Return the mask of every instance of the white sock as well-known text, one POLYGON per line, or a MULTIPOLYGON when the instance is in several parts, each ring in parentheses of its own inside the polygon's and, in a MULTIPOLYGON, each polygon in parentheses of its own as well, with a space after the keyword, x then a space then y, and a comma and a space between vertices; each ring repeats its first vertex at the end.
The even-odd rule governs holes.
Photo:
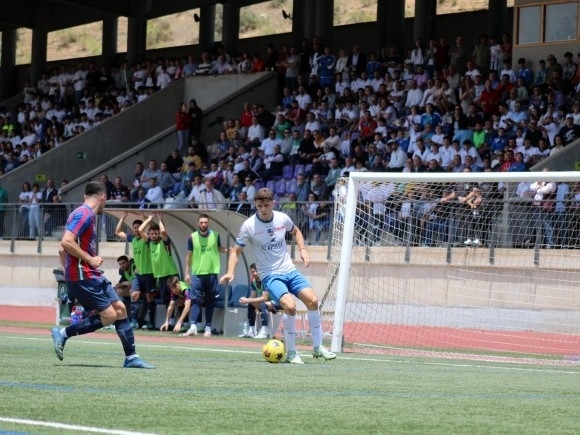
POLYGON ((284 313, 283 317, 284 333, 284 338, 285 342, 284 343, 287 353, 297 352, 296 351, 295 337, 296 317, 294 316, 290 316, 284 313))
POLYGON ((194 322, 193 324, 191 324, 189 329, 192 330, 197 330, 197 326, 194 322))
POLYGON ((310 311, 310 309, 307 313, 309 324, 309 328, 311 332, 313 343, 314 348, 316 348, 322 344, 322 337, 321 318, 319 310, 310 311))
POLYGON ((63 337, 68 338, 66 332, 66 328, 62 328, 60 332, 63 337))

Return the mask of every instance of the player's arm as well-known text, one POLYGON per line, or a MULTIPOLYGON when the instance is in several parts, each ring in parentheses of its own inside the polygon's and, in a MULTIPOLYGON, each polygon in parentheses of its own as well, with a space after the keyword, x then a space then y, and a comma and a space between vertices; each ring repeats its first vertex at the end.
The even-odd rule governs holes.
POLYGON ((65 232, 61 241, 61 248, 68 254, 75 257, 84 262, 88 264, 95 269, 101 266, 103 261, 102 257, 98 256, 93 257, 87 252, 83 251, 77 242, 77 236, 69 230, 65 230, 65 232))
POLYGON ((173 331, 178 333, 181 329, 182 325, 185 320, 186 319, 191 307, 191 301, 190 299, 186 299, 184 303, 184 307, 180 316, 174 327, 173 331))
POLYGON ((188 250, 186 254, 184 269, 185 272, 184 277, 185 282, 189 285, 191 284, 190 270, 191 266, 192 255, 193 251, 188 250))
POLYGON ((225 247, 221 246, 221 241, 219 235, 219 234, 217 235, 218 251, 223 254, 224 254, 228 253, 228 249, 225 247))
POLYGON ((226 273, 220 279, 220 284, 228 284, 233 281, 234 277, 234 272, 239 259, 239 256, 243 250, 242 246, 236 245, 231 248, 228 259, 227 269, 226 273))
POLYGON ((169 304, 166 312, 166 316, 165 321, 161 327, 160 326, 160 331, 168 330, 169 324, 169 320, 174 310, 175 305, 175 301, 171 300, 169 304))
POLYGON ((65 260, 66 254, 62 246, 59 246, 59 257, 61 265, 64 270, 65 267, 65 260))
POLYGON ((300 255, 306 268, 310 266, 310 258, 305 246, 305 242, 304 237, 302 233, 298 227, 295 224, 291 232, 298 247, 300 255))
POLYGON ((240 304, 245 305, 251 303, 253 303, 253 300, 256 299, 257 295, 257 291, 253 289, 252 289, 248 297, 240 297, 239 302, 240 304))
POLYGON ((148 236, 145 230, 149 224, 153 219, 153 214, 150 215, 150 216, 145 219, 141 225, 140 225, 138 230, 141 238, 146 241, 148 240, 148 236))
POLYGON ((166 229, 162 220, 162 215, 161 213, 157 213, 158 218, 158 222, 159 226, 160 236, 163 241, 167 241, 169 238, 168 233, 167 235, 166 229))
POLYGON ((123 230, 125 220, 128 215, 128 212, 124 212, 120 219, 119 219, 118 223, 116 227, 115 234, 118 237, 123 241, 127 241, 127 235, 123 230))

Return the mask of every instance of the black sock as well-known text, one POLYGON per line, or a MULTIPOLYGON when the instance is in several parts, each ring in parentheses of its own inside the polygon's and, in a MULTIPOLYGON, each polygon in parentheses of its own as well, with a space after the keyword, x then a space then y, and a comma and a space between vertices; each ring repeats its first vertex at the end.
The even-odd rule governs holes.
POLYGON ((156 306, 156 302, 154 301, 152 301, 148 303, 149 319, 149 323, 154 326, 155 326, 156 306))
POLYGON ((130 323, 128 319, 124 319, 115 321, 115 326, 117 334, 119 337, 123 347, 125 354, 127 357, 135 354, 135 340, 133 330, 130 323))
POLYGON ((71 337, 77 335, 82 335, 93 332, 103 327, 103 325, 99 315, 93 315, 76 324, 68 326, 65 330, 67 337, 71 337))

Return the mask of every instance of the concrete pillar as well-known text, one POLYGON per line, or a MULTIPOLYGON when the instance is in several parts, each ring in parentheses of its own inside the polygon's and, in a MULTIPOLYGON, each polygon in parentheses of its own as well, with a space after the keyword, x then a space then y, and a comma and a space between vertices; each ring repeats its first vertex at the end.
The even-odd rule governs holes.
POLYGON ((206 5, 200 7, 200 15, 199 42, 199 46, 202 51, 212 51, 214 46, 215 38, 215 5, 206 5))
MULTIPOLYGON (((305 36, 305 21, 304 23, 305 16, 306 4, 311 2, 306 0, 293 0, 292 17, 292 43, 298 47, 300 43, 305 36)), ((289 12, 288 10, 285 11, 289 12)))
POLYGON ((316 5, 314 1, 310 0, 303 1, 303 17, 297 17, 292 21, 295 21, 301 18, 303 21, 303 34, 302 38, 308 38, 310 41, 314 35, 315 37, 315 7, 316 5))
POLYGON ((333 28, 334 6, 334 0, 313 0, 315 10, 314 15, 314 35, 320 37, 325 44, 328 43, 332 45, 333 37, 333 28))
POLYGON ((129 65, 133 65, 146 59, 146 43, 147 21, 145 18, 137 17, 129 17, 128 20, 127 45, 127 58, 129 65))
POLYGON ((501 35, 504 33, 512 33, 512 29, 507 27, 507 0, 488 0, 487 27, 487 31, 489 35, 494 35, 498 37, 498 41, 501 41, 501 35))
POLYGON ((103 20, 102 37, 102 63, 107 66, 111 66, 116 64, 118 28, 118 18, 108 18, 103 20))
POLYGON ((238 0, 232 0, 229 2, 223 4, 223 15, 222 38, 222 42, 226 49, 226 52, 232 54, 236 52, 238 48, 240 19, 240 6, 238 0))
POLYGON ((36 86, 46 66, 47 54, 47 31, 43 29, 33 29, 32 34, 31 61, 30 78, 32 85, 36 86))
POLYGON ((13 95, 17 89, 15 68, 16 54, 16 30, 4 30, 2 33, 2 45, 0 71, 0 97, 6 98, 13 95))
POLYGON ((414 34, 413 42, 407 40, 407 48, 413 48, 415 39, 421 39, 423 42, 423 46, 426 47, 429 40, 435 37, 435 21, 437 0, 424 0, 415 2, 414 34))
POLYGON ((377 2, 377 30, 379 46, 377 48, 377 54, 382 47, 396 46, 398 52, 402 53, 405 46, 405 0, 384 0, 377 2))

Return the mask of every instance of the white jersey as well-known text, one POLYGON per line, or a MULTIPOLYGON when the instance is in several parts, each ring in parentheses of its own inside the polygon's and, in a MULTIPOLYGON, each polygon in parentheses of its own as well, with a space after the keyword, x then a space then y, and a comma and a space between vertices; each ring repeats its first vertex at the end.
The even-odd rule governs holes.
POLYGON ((248 244, 252 245, 254 257, 259 274, 262 280, 267 276, 271 274, 286 274, 295 270, 295 266, 288 252, 285 236, 289 232, 294 228, 294 224, 290 217, 281 212, 273 211, 273 217, 271 221, 265 222, 259 219, 256 214, 247 219, 241 227, 235 243, 243 248, 248 244))

